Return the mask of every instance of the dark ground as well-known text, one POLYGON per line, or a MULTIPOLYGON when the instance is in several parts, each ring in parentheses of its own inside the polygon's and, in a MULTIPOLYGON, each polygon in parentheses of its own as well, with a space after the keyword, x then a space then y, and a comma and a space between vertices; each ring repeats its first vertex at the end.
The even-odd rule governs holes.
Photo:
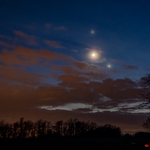
POLYGON ((43 139, 0 139, 0 148, 6 149, 7 148, 11 149, 31 150, 39 150, 37 149, 44 150, 64 149, 67 150, 86 150, 84 149, 91 150, 107 150, 111 149, 120 150, 129 150, 148 149, 146 150, 150 149, 150 148, 145 148, 144 145, 148 143, 148 140, 146 139, 98 139, 78 138, 47 138, 43 139))

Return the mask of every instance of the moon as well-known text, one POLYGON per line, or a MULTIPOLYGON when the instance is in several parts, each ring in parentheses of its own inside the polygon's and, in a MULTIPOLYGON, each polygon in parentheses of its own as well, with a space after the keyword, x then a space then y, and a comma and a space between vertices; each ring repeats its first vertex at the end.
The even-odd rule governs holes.
POLYGON ((96 50, 91 50, 90 52, 89 50, 88 57, 89 59, 93 61, 98 59, 99 57, 99 52, 96 50))
POLYGON ((95 57, 97 55, 94 53, 92 53, 92 56, 95 57))

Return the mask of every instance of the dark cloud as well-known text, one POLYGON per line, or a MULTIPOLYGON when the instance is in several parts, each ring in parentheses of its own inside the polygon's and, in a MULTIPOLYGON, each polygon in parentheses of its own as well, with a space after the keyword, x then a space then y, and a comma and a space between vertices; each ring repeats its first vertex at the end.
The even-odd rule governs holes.
POLYGON ((122 65, 121 68, 127 70, 139 70, 139 67, 138 66, 128 65, 122 65))

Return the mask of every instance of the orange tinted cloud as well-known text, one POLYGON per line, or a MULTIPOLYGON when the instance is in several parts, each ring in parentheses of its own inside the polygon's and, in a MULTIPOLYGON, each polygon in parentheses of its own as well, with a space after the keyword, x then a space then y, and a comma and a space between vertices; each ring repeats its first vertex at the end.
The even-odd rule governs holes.
POLYGON ((75 67, 77 66, 71 65, 73 66, 57 66, 51 65, 52 70, 53 69, 57 69, 62 71, 63 73, 71 75, 84 76, 90 79, 103 79, 107 77, 108 77, 110 76, 106 73, 104 73, 104 72, 101 68, 101 72, 100 70, 98 71, 97 72, 97 68, 93 68, 92 70, 88 69, 90 70, 87 69, 91 67, 88 65, 85 66, 87 67, 83 67, 81 64, 81 68, 84 68, 80 70, 79 70, 75 67))
POLYGON ((71 83, 74 82, 83 82, 88 81, 88 78, 75 76, 69 75, 61 75, 63 76, 59 76, 58 79, 59 80, 64 81, 62 82, 67 82, 71 83))
POLYGON ((69 56, 62 54, 55 53, 47 50, 36 50, 24 47, 16 47, 15 49, 11 50, 3 50, 1 55, 0 53, 0 62, 2 62, 6 64, 10 64, 27 65, 38 64, 41 60, 45 60, 46 62, 46 60, 50 61, 57 60, 69 60, 74 59, 69 56))
POLYGON ((0 38, 9 40, 13 40, 12 39, 10 36, 6 35, 1 35, 0 33, 0 38))
POLYGON ((12 50, 3 50, 1 55, 0 53, 0 62, 2 62, 6 64, 16 64, 20 65, 27 64, 25 65, 36 64, 39 60, 39 59, 36 54, 36 51, 32 49, 23 47, 18 47, 12 50))
POLYGON ((56 30, 63 30, 67 29, 63 26, 59 26, 61 27, 55 27, 56 30))
MULTIPOLYGON (((75 62, 73 58, 69 56, 60 53, 60 54, 46 50, 36 50, 23 47, 18 47, 12 50, 3 50, 0 56, 0 62, 2 63, 0 66, 0 113, 2 118, 6 116, 14 118, 18 116, 18 119, 23 116, 26 119, 41 119, 43 115, 47 120, 52 119, 62 119, 67 118, 76 117, 80 119, 85 119, 87 115, 89 120, 95 121, 100 123, 106 123, 109 117, 109 123, 119 123, 118 118, 123 118, 119 110, 115 113, 109 112, 102 113, 98 112, 94 113, 90 113, 87 111, 92 111, 93 107, 89 110, 81 111, 77 109, 72 111, 54 111, 42 110, 38 107, 43 106, 59 106, 64 105, 70 103, 79 103, 88 104, 98 108, 108 109, 108 107, 118 107, 118 104, 126 102, 129 104, 132 102, 140 101, 144 100, 139 96, 139 91, 138 84, 130 79, 116 79, 116 80, 109 78, 108 80, 108 75, 103 68, 95 65, 90 65, 85 62, 75 62), (57 60, 62 61, 67 60, 70 66, 60 66, 49 63, 50 69, 51 72, 57 75, 55 79, 59 80, 59 83, 56 82, 55 86, 50 83, 45 83, 44 81, 48 76, 38 73, 29 72, 25 67, 27 66, 32 68, 32 64, 35 65, 41 64, 41 61, 47 61, 51 62, 57 60), (101 122, 99 120, 99 118, 102 118, 101 122), (88 113, 88 115, 83 113, 88 113)), ((131 114, 127 114, 123 122, 119 125, 124 127, 124 123, 131 121, 132 124, 136 123, 131 120, 135 117, 131 114), (127 118, 132 115, 129 120, 127 118)), ((140 118, 136 117, 136 121, 140 118)))
POLYGON ((48 28, 52 26, 52 25, 53 24, 47 23, 44 25, 48 28))
POLYGON ((1 80, 7 82, 13 82, 25 85, 37 85, 41 84, 42 80, 47 77, 44 77, 46 76, 40 74, 27 72, 26 70, 21 67, 7 66, 8 65, 4 65, 6 66, 0 65, 0 72, 1 80))
POLYGON ((37 52, 38 56, 42 58, 44 58, 50 60, 71 60, 72 59, 73 61, 73 58, 64 54, 60 53, 59 54, 57 53, 46 50, 40 50, 38 51, 37 52))
POLYGON ((81 75, 82 73, 78 71, 72 66, 61 66, 51 65, 51 68, 55 70, 59 70, 66 74, 71 75, 81 75))
MULTIPOLYGON (((33 45, 37 46, 38 45, 37 38, 35 35, 29 35, 21 31, 19 31, 15 30, 14 33, 21 38, 22 41, 29 45, 33 45)), ((16 39, 19 41, 20 41, 20 39, 16 39)))
POLYGON ((1 45, 8 48, 13 48, 16 47, 12 44, 9 44, 5 42, 1 41, 0 40, 0 45, 1 45))
POLYGON ((44 44, 45 42, 49 47, 54 48, 59 48, 57 49, 63 48, 60 44, 60 43, 56 41, 44 40, 44 44))
POLYGON ((84 70, 82 69, 87 70, 99 70, 102 68, 96 65, 89 65, 88 63, 84 62, 79 62, 75 61, 73 62, 74 66, 76 66, 78 68, 84 70))

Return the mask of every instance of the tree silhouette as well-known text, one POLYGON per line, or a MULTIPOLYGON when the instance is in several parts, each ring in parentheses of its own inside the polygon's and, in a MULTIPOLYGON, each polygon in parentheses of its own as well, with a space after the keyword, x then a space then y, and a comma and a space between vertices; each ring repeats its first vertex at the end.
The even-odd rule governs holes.
POLYGON ((147 118, 147 119, 142 125, 144 128, 150 130, 150 118, 147 118))
MULTIPOLYGON (((147 74, 147 77, 142 78, 144 86, 144 92, 143 93, 144 97, 147 101, 148 102, 144 102, 142 105, 142 106, 146 107, 144 106, 149 106, 150 102, 150 74, 147 74)), ((144 128, 150 130, 150 118, 147 118, 147 119, 142 125, 144 128)))
POLYGON ((24 137, 28 138, 31 137, 32 134, 31 133, 33 129, 33 122, 29 120, 28 121, 24 121, 24 130, 25 134, 24 132, 24 137))
POLYGON ((142 78, 142 82, 143 80, 142 85, 143 87, 144 85, 144 90, 143 94, 142 94, 147 101, 147 102, 144 103, 144 106, 150 103, 150 74, 147 74, 147 76, 142 78))
POLYGON ((107 124, 101 127, 96 128, 95 133, 96 137, 111 138, 120 138, 121 136, 121 131, 119 127, 113 126, 109 124, 107 124))
POLYGON ((56 122, 55 124, 51 125, 52 124, 48 121, 47 121, 41 119, 34 122, 33 122, 29 120, 24 120, 23 116, 20 120, 12 124, 6 123, 5 124, 4 120, 0 121, 0 137, 3 138, 44 138, 49 137, 47 138, 54 137, 90 137, 94 138, 107 137, 107 138, 114 137, 116 138, 121 137, 121 131, 119 127, 113 126, 109 124, 107 124, 103 126, 97 127, 96 123, 93 122, 89 122, 79 121, 77 118, 73 119, 72 118, 65 122, 62 120, 56 122))
POLYGON ((63 132, 63 121, 61 120, 59 121, 57 121, 53 127, 52 125, 54 132, 54 133, 56 136, 60 136, 59 137, 64 135, 63 132))
POLYGON ((15 122, 13 125, 13 138, 14 138, 18 137, 19 133, 19 122, 15 122))
POLYGON ((9 133, 10 130, 9 131, 10 128, 10 127, 8 123, 5 124, 4 120, 3 119, 0 123, 0 133, 3 138, 8 138, 10 135, 9 136, 10 132, 9 133))
POLYGON ((22 118, 24 117, 20 118, 19 124, 20 128, 19 136, 20 138, 24 138, 25 137, 24 124, 24 118, 22 118))

